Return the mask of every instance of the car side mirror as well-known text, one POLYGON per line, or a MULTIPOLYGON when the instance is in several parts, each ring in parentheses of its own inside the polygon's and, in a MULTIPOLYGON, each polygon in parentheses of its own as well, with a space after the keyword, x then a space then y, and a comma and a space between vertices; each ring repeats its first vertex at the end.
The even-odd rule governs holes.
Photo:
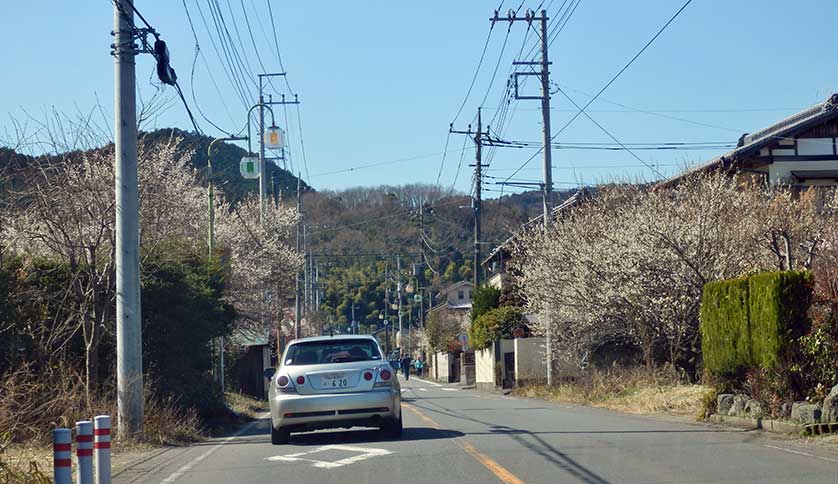
POLYGON ((266 368, 263 373, 263 374, 266 379, 270 379, 274 376, 276 372, 276 368, 270 367, 272 368, 266 368))

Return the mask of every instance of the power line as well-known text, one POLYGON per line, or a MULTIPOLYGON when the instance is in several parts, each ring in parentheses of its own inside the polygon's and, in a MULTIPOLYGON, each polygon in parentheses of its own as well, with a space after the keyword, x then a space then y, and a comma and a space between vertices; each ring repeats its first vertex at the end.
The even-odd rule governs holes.
MULTIPOLYGON (((370 163, 332 171, 317 173, 311 176, 312 178, 343 173, 353 172, 358 170, 376 167, 413 161, 420 159, 435 157, 444 154, 443 152, 437 152, 392 160, 370 163)), ((458 152, 461 150, 451 150, 444 153, 453 153, 458 152)), ((466 151, 472 148, 470 148, 464 146, 462 150, 466 151)))
POLYGON ((465 106, 469 98, 478 77, 491 37, 494 25, 491 25, 484 44, 479 61, 466 94, 451 123, 455 123, 465 106))
POLYGON ((573 116, 552 138, 554 138, 562 132, 571 124, 606 90, 627 70, 664 31, 686 8, 693 0, 687 0, 681 7, 655 34, 612 78, 581 108, 578 113, 573 116))
POLYGON ((231 123, 235 124, 231 113, 222 95, 218 85, 207 62, 206 58, 201 50, 196 31, 187 5, 186 0, 182 0, 182 2, 193 37, 195 41, 195 57, 193 61, 190 78, 190 89, 193 101, 201 117, 215 128, 223 133, 229 134, 231 131, 224 130, 206 116, 201 109, 196 97, 194 85, 196 61, 200 55, 203 63, 206 68, 219 99, 230 119, 231 123))
MULTIPOLYGON (((324 229, 308 232, 309 236, 330 232, 347 228, 357 227, 358 226, 398 217, 404 217, 408 212, 400 213, 397 213, 365 220, 324 229)), ((454 200, 430 206, 428 208, 440 208, 446 206, 463 203, 465 201, 461 199, 454 200)))
MULTIPOLYGON (((283 72, 286 72, 284 67, 280 50, 278 42, 278 38, 271 4, 271 0, 265 0, 267 1, 269 16, 271 24, 274 40, 277 57, 280 67, 283 72)), ((290 93, 295 93, 291 87, 287 76, 282 76, 290 93)))
POLYGON ((195 0, 196 6, 212 45, 229 81, 238 94, 244 108, 247 109, 249 105, 250 93, 248 93, 245 85, 242 81, 233 61, 230 56, 225 42, 217 21, 214 10, 211 3, 208 3, 218 41, 222 48, 219 49, 199 2, 199 0, 195 0))
MULTIPOLYGON (((133 19, 123 10, 121 3, 117 0, 112 0, 110 3, 114 5, 128 24, 132 26, 133 30, 132 35, 138 37, 146 52, 150 53, 157 63, 161 61, 158 57, 155 50, 149 45, 144 35, 134 25, 133 19)), ((198 125, 183 94, 180 86, 175 78, 173 84, 182 103, 187 112, 194 129, 198 134, 202 134, 202 131, 198 125)), ((133 11, 142 21, 146 26, 149 32, 159 41, 160 37, 156 30, 152 27, 133 4, 132 2, 128 2, 133 11)))
MULTIPOLYGON (((604 86, 560 129, 556 133, 551 136, 551 141, 561 133, 581 115, 584 113, 587 108, 631 66, 634 62, 663 32, 685 9, 693 0, 687 0, 681 7, 654 35, 604 86)), ((525 166, 540 153, 541 149, 537 151, 520 166, 518 170, 508 178, 512 178, 521 169, 525 166)), ((600 126, 601 129, 614 139, 605 129, 600 126)), ((588 116, 592 121, 594 120, 588 116)), ((599 125, 594 121, 595 124, 599 125)))
POLYGON ((299 136, 304 168, 306 173, 306 177, 310 179, 307 162, 304 142, 300 111, 299 104, 296 104, 297 117, 298 123, 299 136))

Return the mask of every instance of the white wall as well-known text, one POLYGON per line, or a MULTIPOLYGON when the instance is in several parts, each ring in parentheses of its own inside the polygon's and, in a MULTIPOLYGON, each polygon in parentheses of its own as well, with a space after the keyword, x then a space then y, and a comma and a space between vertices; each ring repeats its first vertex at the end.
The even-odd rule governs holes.
POLYGON ((494 354, 492 348, 475 351, 475 380, 479 385, 480 383, 493 385, 495 384, 494 379, 495 375, 494 368, 494 354))
POLYGON ((436 354, 437 374, 437 379, 441 381, 449 381, 450 373, 451 359, 451 355, 446 352, 441 352, 436 354))
POLYGON ((545 338, 519 338, 514 340, 516 382, 519 384, 524 381, 529 380, 546 380, 547 376, 546 353, 545 338))
MULTIPOLYGON (((808 161, 804 162, 798 161, 776 161, 768 166, 770 183, 773 185, 781 183, 786 179, 791 177, 791 171, 820 170, 838 170, 838 160, 826 160, 824 161, 808 161)), ((834 181, 830 180, 824 181, 811 180, 806 182, 806 184, 823 184, 834 185, 834 181)))

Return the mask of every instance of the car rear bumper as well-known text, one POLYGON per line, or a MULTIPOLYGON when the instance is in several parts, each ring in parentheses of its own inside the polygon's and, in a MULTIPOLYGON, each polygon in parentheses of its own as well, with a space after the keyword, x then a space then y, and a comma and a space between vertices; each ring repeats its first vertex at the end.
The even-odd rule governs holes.
POLYGON ((270 403, 272 424, 274 428, 285 428, 294 431, 366 425, 375 426, 385 420, 391 420, 400 418, 400 392, 396 389, 383 389, 365 392, 337 394, 303 395, 293 394, 276 394, 270 403))

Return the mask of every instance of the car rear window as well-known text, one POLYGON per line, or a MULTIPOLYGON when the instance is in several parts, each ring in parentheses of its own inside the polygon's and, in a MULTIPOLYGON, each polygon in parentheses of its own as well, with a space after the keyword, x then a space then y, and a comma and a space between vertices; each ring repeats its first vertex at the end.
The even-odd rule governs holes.
POLYGON ((381 359, 377 344, 369 339, 345 340, 303 342, 291 345, 285 357, 285 365, 307 365, 376 360, 381 359))

